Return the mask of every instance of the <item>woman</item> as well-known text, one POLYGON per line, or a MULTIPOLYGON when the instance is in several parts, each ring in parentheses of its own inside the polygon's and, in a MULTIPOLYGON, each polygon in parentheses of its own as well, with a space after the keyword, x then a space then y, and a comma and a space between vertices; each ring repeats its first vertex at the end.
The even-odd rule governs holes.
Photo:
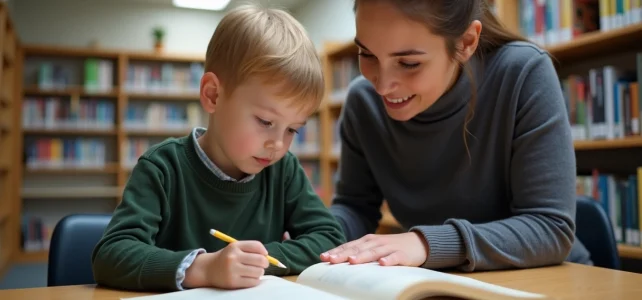
POLYGON ((377 261, 383 265, 421 266, 427 268, 458 268, 465 271, 536 267, 560 263, 566 260, 590 264, 589 253, 574 237, 575 197, 575 159, 569 123, 558 77, 547 53, 503 28, 491 13, 485 1, 479 0, 356 0, 356 35, 362 76, 352 83, 340 119, 341 157, 335 198, 331 209, 343 227, 349 243, 320 255, 322 260, 333 263, 363 263, 377 261), (379 221, 381 204, 385 198, 394 217, 409 231, 391 235, 373 235, 379 221))

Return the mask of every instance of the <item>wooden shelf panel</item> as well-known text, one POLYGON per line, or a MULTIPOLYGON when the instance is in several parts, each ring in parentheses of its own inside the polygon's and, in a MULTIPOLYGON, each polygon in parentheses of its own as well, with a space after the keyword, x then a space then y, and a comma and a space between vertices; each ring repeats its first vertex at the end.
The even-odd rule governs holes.
POLYGON ((112 50, 85 48, 79 48, 63 47, 47 45, 34 45, 27 45, 23 46, 25 56, 36 56, 59 57, 94 58, 105 58, 118 59, 120 52, 112 50))
POLYGON ((591 58, 600 57, 604 55, 613 54, 614 50, 620 49, 627 50, 642 49, 642 23, 603 32, 601 31, 590 32, 577 37, 569 42, 559 44, 546 47, 549 52, 558 60, 563 63, 568 63, 572 61, 577 61, 591 58))
POLYGON ((10 213, 10 212, 6 210, 2 209, 4 210, 0 211, 0 227, 1 229, 3 225, 4 226, 6 219, 7 221, 10 213))
POLYGON ((127 136, 150 137, 164 137, 183 136, 189 133, 189 130, 137 130, 131 129, 125 131, 127 136))
POLYGON ((113 90, 104 92, 100 91, 87 91, 82 87, 55 88, 49 89, 43 89, 36 86, 32 86, 24 89, 24 96, 60 96, 65 97, 69 96, 90 97, 113 98, 118 97, 118 88, 114 88, 113 90))
POLYGON ((79 135, 86 136, 90 135, 95 136, 114 136, 117 134, 117 130, 111 130, 89 129, 24 129, 23 132, 26 135, 79 135))
POLYGON ((642 247, 634 246, 622 245, 618 245, 618 249, 620 256, 621 257, 626 258, 637 259, 641 259, 642 261, 642 247))
POLYGON ((88 198, 114 198, 119 197, 122 193, 122 187, 50 187, 46 188, 22 188, 21 195, 23 199, 33 198, 44 199, 65 199, 88 198))
POLYGON ((574 146, 575 150, 589 150, 612 149, 631 148, 642 147, 642 137, 627 137, 627 138, 608 140, 582 141, 575 141, 574 146))
POLYGON ((131 92, 125 94, 129 99, 152 100, 164 101, 165 100, 191 101, 200 101, 200 94, 182 93, 140 93, 131 92))
POLYGON ((68 175, 72 175, 95 174, 117 174, 120 170, 117 163, 107 164, 103 167, 53 167, 31 168, 25 168, 24 172, 31 175, 40 174, 68 175))
POLYGON ((129 52, 125 54, 128 60, 147 61, 173 62, 178 63, 187 63, 196 62, 203 63, 205 60, 205 53, 201 54, 192 54, 170 53, 143 52, 142 52, 129 52))
POLYGON ((17 253, 15 258, 14 261, 18 263, 43 262, 47 262, 49 253, 48 251, 38 251, 30 252, 22 251, 17 253))

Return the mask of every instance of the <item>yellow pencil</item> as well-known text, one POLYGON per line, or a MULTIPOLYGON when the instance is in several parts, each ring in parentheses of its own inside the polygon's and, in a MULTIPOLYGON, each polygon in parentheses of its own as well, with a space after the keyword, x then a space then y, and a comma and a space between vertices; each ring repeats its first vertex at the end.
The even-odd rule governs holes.
MULTIPOLYGON (((236 242, 237 240, 217 230, 211 229, 210 228, 210 233, 211 235, 224 241, 230 243, 236 242)), ((286 266, 276 259, 268 255, 267 254, 267 258, 270 263, 281 268, 286 268, 286 266)))

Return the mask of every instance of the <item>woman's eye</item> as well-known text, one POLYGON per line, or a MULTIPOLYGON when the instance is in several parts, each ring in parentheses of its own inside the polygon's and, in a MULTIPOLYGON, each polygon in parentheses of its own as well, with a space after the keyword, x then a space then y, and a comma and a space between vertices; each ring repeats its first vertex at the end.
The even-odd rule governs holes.
POLYGON ((256 119, 262 126, 269 127, 273 124, 270 122, 257 117, 256 118, 256 119))
POLYGON ((371 58, 375 56, 372 54, 365 53, 361 51, 359 51, 358 55, 363 57, 366 58, 371 58))
POLYGON ((421 64, 419 63, 409 63, 399 62, 399 63, 403 68, 412 69, 416 68, 421 64))

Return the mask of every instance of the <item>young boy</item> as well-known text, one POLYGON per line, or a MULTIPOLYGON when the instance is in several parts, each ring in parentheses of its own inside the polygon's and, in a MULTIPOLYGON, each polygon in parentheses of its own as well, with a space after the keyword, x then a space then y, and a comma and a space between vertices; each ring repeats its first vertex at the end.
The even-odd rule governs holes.
POLYGON ((189 136, 165 141, 152 147, 139 159, 125 188, 122 201, 113 214, 113 218, 92 255, 94 277, 98 284, 115 288, 148 291, 177 290, 200 287, 245 288, 257 285, 261 275, 293 275, 320 261, 319 254, 342 244, 345 240, 339 225, 315 193, 297 159, 288 150, 296 131, 318 107, 323 96, 324 82, 320 62, 313 45, 301 25, 284 11, 243 5, 231 11, 221 20, 208 46, 200 90, 201 106, 211 115, 207 129, 195 128, 189 136), (218 230, 238 240, 229 244, 210 235, 210 229, 218 230), (285 269, 268 264, 268 254, 286 265, 285 269), (293 239, 281 241, 286 230, 293 239))

